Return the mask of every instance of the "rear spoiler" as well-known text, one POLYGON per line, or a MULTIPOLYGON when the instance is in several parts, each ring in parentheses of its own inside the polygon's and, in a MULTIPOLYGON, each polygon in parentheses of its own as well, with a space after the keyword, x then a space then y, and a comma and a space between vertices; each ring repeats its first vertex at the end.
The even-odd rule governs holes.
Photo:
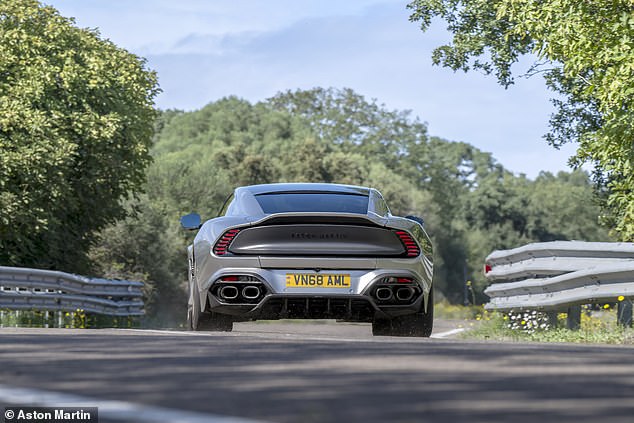
POLYGON ((301 223, 308 224, 331 224, 352 225, 385 227, 387 223, 388 219, 384 217, 379 216, 372 213, 364 215, 352 213, 296 212, 290 213, 277 213, 268 215, 265 217, 251 223, 251 226, 280 225, 301 223))

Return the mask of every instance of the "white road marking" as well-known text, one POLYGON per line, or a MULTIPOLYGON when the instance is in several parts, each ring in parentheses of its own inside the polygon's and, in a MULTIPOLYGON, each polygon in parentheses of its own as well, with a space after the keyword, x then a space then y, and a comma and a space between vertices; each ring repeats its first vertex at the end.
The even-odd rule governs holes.
POLYGON ((262 423, 264 422, 239 417, 184 411, 173 409, 158 407, 123 401, 107 400, 37 389, 12 387, 0 384, 0 402, 7 408, 23 406, 56 407, 70 407, 77 408, 98 407, 98 413, 100 420, 119 420, 143 423, 169 422, 174 423, 262 423))
POLYGON ((439 339, 448 337, 465 331, 467 329, 463 328, 458 328, 456 329, 455 329, 440 333, 431 335, 431 338, 435 338, 439 339))
MULTIPOLYGON (((178 335, 191 336, 196 336, 202 334, 208 334, 212 332, 200 332, 188 331, 182 330, 184 331, 171 330, 149 329, 127 329, 115 328, 108 330, 127 332, 136 332, 147 333, 166 334, 178 335)), ((216 333, 222 333, 221 331, 216 333)))

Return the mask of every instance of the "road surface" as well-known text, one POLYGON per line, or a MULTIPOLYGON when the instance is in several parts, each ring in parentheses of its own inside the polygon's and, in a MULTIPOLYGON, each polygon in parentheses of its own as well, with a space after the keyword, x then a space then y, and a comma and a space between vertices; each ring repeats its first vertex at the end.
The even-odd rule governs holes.
MULTIPOLYGON (((372 337, 368 325, 332 323, 280 323, 239 324, 233 333, 194 333, 173 331, 37 329, 0 328, 0 412, 7 405, 35 403, 42 405, 99 405, 101 422, 240 422, 246 419, 274 422, 589 422, 634 422, 634 347, 557 344, 522 344, 466 341, 457 339, 420 339, 372 337)), ((453 328, 451 323, 438 321, 436 334, 453 328)))

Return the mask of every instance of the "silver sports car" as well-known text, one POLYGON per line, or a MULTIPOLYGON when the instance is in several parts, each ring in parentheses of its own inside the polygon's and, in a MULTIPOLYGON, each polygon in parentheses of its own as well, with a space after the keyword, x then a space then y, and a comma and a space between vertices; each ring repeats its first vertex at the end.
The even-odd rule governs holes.
POLYGON ((419 217, 394 217, 380 193, 376 189, 336 184, 283 183, 240 187, 228 198, 218 217, 201 224, 200 216, 194 213, 181 217, 181 224, 186 229, 198 231, 193 243, 188 247, 189 275, 188 326, 193 330, 232 331, 233 322, 262 319, 333 319, 356 322, 372 322, 373 335, 412 336, 430 336, 433 324, 432 245, 419 217))

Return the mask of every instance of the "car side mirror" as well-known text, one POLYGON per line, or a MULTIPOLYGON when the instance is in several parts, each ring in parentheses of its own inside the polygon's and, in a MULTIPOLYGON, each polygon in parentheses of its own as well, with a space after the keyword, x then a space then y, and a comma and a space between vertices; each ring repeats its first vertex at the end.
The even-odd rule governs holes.
POLYGON ((201 221, 201 216, 195 213, 191 213, 181 217, 180 222, 182 227, 187 230, 197 230, 202 226, 201 221))
POLYGON ((420 224, 422 226, 424 226, 424 222, 423 218, 417 216, 409 215, 407 216, 405 216, 405 218, 416 222, 420 224))

